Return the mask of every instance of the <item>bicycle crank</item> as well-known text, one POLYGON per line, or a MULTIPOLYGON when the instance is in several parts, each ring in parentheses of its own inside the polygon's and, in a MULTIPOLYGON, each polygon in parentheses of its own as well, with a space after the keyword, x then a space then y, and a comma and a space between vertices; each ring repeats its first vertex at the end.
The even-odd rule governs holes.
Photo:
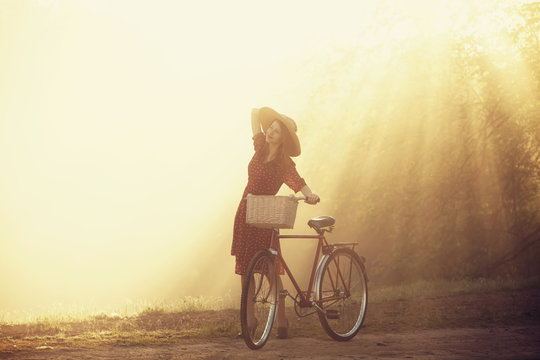
POLYGON ((294 309, 296 313, 299 318, 305 317, 317 313, 316 309, 314 309, 315 303, 311 302, 308 306, 302 304, 301 296, 298 293, 294 299, 294 309))

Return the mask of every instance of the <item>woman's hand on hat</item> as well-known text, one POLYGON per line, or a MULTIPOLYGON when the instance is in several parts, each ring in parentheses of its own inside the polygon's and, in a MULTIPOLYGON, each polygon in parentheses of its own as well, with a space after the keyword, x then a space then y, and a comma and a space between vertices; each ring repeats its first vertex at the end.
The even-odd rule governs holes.
POLYGON ((251 113, 251 118, 253 119, 257 119, 259 114, 259 108, 252 108, 251 113))
POLYGON ((253 135, 258 135, 256 134, 261 133, 261 125, 259 119, 259 109, 257 108, 253 108, 251 111, 251 123, 253 135))
POLYGON ((314 193, 312 193, 308 195, 307 194, 305 202, 306 201, 309 204, 313 204, 313 205, 320 201, 320 199, 318 195, 314 193))

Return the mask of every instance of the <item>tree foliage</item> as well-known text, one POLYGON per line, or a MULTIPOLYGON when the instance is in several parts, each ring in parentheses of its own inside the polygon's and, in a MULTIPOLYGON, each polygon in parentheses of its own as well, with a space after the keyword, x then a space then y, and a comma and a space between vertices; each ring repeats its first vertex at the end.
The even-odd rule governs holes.
MULTIPOLYGON (((340 165, 330 197, 336 205, 334 213, 344 236, 361 242, 361 250, 368 260, 371 278, 385 283, 419 279, 521 275, 539 275, 540 230, 540 3, 519 6, 494 9, 489 19, 496 30, 489 39, 464 27, 444 34, 424 34, 389 49, 385 46, 344 50, 340 57, 329 60, 329 71, 312 95, 312 114, 329 120, 322 132, 339 129, 341 133, 339 140, 318 139, 321 159, 340 165), (330 150, 336 142, 347 143, 346 151, 330 150), (387 59, 381 71, 376 69, 383 58, 387 59), (497 39, 499 46, 490 46, 490 39, 497 39)), ((476 15, 472 14, 468 24, 474 24, 476 15)))

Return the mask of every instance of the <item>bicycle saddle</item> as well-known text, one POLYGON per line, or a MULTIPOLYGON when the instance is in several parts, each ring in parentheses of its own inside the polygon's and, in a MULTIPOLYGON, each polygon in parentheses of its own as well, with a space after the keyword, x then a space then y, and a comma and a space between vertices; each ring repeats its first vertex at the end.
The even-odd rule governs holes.
POLYGON ((308 225, 312 228, 314 228, 317 232, 321 232, 321 228, 331 226, 335 224, 335 220, 333 217, 329 216, 318 216, 308 221, 308 225))

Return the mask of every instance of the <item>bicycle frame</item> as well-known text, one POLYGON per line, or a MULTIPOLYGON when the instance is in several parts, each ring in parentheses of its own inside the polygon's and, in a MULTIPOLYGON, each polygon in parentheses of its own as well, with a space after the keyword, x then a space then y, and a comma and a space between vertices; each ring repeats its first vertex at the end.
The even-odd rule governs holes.
MULTIPOLYGON (((311 293, 313 288, 319 261, 320 263, 321 253, 323 256, 329 254, 338 247, 351 246, 353 250, 357 243, 350 242, 346 243, 329 244, 323 234, 313 235, 279 235, 279 229, 273 229, 270 250, 276 257, 280 261, 276 262, 276 266, 281 263, 286 273, 294 287, 300 299, 299 303, 300 307, 310 307, 317 304, 311 300, 311 293), (315 253, 312 270, 310 276, 308 288, 305 292, 301 289, 288 266, 280 251, 275 250, 277 242, 281 239, 294 239, 318 239, 317 249, 315 253)), ((338 268, 338 275, 345 286, 346 282, 338 268)), ((347 293, 350 286, 350 279, 347 287, 346 285, 347 293)), ((336 300, 333 298, 327 298, 326 301, 336 300)))
MULTIPOLYGON (((308 235, 281 235, 278 228, 272 229, 269 247, 258 251, 251 260, 246 273, 248 276, 242 285, 242 291, 240 312, 241 318, 242 336, 248 347, 255 350, 263 347, 269 337, 272 326, 277 320, 277 314, 285 297, 290 297, 294 303, 294 310, 299 318, 314 314, 318 315, 320 323, 328 335, 335 340, 346 341, 356 336, 365 318, 367 303, 367 277, 364 264, 366 260, 356 252, 357 242, 348 242, 328 243, 324 233, 332 231, 335 220, 327 215, 311 219, 308 223, 317 233, 308 235), (317 240, 317 244, 307 290, 303 291, 284 258, 279 245, 281 239, 310 239, 317 240), (297 294, 284 290, 280 276, 283 271, 288 276, 297 294), (262 328, 256 324, 264 324, 262 328)), ((261 222, 251 221, 254 226, 266 227, 269 222, 265 220, 261 222)), ((294 197, 298 202, 306 197, 294 197)))

